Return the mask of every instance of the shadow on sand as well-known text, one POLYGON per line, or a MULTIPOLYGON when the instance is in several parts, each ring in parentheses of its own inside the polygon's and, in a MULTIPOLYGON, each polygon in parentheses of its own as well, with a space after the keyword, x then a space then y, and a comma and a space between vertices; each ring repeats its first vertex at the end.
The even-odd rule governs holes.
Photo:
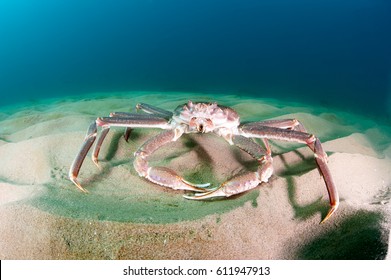
POLYGON ((383 223, 384 219, 382 213, 360 210, 353 215, 345 219, 335 227, 322 233, 304 246, 297 252, 297 259, 324 260, 374 260, 385 259, 387 253, 389 229, 384 229, 383 223))

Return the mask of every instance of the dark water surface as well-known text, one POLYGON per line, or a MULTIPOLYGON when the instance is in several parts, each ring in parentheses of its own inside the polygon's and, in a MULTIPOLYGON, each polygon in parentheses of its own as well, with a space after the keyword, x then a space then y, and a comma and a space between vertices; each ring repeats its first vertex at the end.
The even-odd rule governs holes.
POLYGON ((234 93, 320 103, 388 118, 391 114, 391 16, 391 0, 365 0, 349 1, 333 0, 309 1, 267 0, 263 1, 213 0, 184 1, 180 0, 155 1, 151 0, 115 1, 35 0, 1 0, 0 5, 0 105, 57 96, 87 93, 135 90, 184 91, 234 93))

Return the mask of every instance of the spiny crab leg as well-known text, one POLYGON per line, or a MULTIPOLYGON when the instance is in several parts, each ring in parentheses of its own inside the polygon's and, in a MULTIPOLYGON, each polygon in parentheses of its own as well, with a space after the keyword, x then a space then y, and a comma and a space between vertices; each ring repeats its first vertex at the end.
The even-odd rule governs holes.
MULTIPOLYGON (((252 188, 254 188, 259 184, 263 182, 267 182, 273 171, 272 163, 271 150, 268 142, 266 138, 262 138, 265 148, 265 149, 250 139, 240 135, 235 135, 232 139, 234 144, 241 149, 248 153, 259 162, 260 166, 257 172, 243 174, 235 177, 224 183, 215 190, 204 194, 196 194, 193 196, 185 196, 189 199, 207 199, 215 197, 225 197, 244 192, 252 188)), ((296 131, 306 132, 304 127, 297 119, 285 119, 283 120, 268 120, 260 122, 255 122, 246 124, 246 127, 256 127, 261 125, 271 127, 283 129, 298 130, 296 131)))
MULTIPOLYGON (((109 126, 105 126, 101 128, 103 129, 102 130, 93 151, 92 158, 93 162, 95 163, 98 168, 100 168, 98 162, 98 158, 101 146, 110 129, 110 127, 109 126)), ((110 113, 110 117, 122 117, 124 118, 129 117, 137 117, 137 114, 128 113, 124 112, 113 112, 115 113, 110 113)), ((132 128, 127 128, 127 129, 124 136, 125 140, 127 141, 130 134, 132 128)))
MULTIPOLYGON (((131 113, 117 112, 115 112, 110 114, 110 117, 126 117, 131 115, 135 115, 131 113)), ((127 143, 131 132, 133 129, 130 127, 126 127, 124 134, 124 138, 127 143)))
POLYGON ((307 131, 302 123, 296 119, 284 119, 280 120, 278 119, 276 120, 268 120, 256 122, 253 122, 244 124, 246 127, 263 126, 278 128, 282 129, 286 129, 304 132, 306 133, 307 131))
POLYGON ((161 133, 145 142, 135 153, 134 167, 140 176, 145 178, 154 183, 167 187, 174 189, 185 190, 190 190, 196 192, 205 192, 207 187, 210 185, 209 183, 205 184, 194 184, 189 182, 185 180, 181 177, 174 171, 168 168, 164 167, 149 167, 147 159, 153 152, 162 146, 178 139, 184 132, 180 130, 169 130, 161 133))
MULTIPOLYGON (((92 157, 93 162, 99 167, 98 162, 98 157, 100 150, 102 144, 110 129, 110 127, 108 126, 103 126, 101 133, 95 146, 94 149, 92 157)), ((110 118, 119 118, 136 119, 134 118, 140 119, 140 114, 137 114, 125 112, 112 112, 114 113, 110 113, 110 118)), ((126 127, 126 130, 124 134, 125 141, 128 142, 128 139, 132 130, 132 127, 126 127)))
POLYGON ((132 128, 135 127, 167 128, 167 120, 161 118, 156 116, 148 115, 143 115, 130 113, 118 112, 110 113, 110 117, 104 118, 98 118, 96 122, 102 127, 102 131, 94 148, 92 158, 95 164, 99 167, 98 162, 98 157, 101 146, 110 129, 111 126, 115 126, 126 127, 127 129, 125 133, 125 140, 127 141, 130 134, 132 128))
POLYGON ((140 103, 136 105, 136 109, 139 110, 141 110, 149 114, 152 114, 161 117, 169 119, 173 116, 173 113, 169 111, 147 104, 144 103, 140 103))
POLYGON ((99 118, 94 122, 90 126, 85 137, 83 144, 72 164, 69 173, 69 178, 80 190, 84 192, 89 192, 81 186, 77 179, 81 166, 84 160, 95 140, 97 135, 97 126, 103 126, 102 133, 94 150, 93 155, 93 160, 97 165, 97 159, 101 145, 111 126, 132 127, 144 127, 168 129, 170 126, 167 120, 159 117, 148 115, 141 115, 133 114, 132 116, 128 116, 124 118, 118 117, 113 117, 99 118))
POLYGON ((69 173, 69 177, 72 182, 82 191, 86 193, 89 192, 81 186, 77 179, 78 173, 79 175, 80 168, 89 150, 93 144, 96 138, 97 131, 97 127, 95 122, 93 122, 89 127, 82 146, 79 152, 73 162, 70 169, 69 173))
MULTIPOLYGON (((172 117, 172 113, 163 109, 146 104, 142 103, 140 103, 136 105, 136 110, 141 110, 147 113, 156 117, 163 118, 167 120, 168 120, 172 117)), ((110 117, 136 117, 141 115, 137 114, 125 112, 115 112, 110 114, 110 117)), ((132 128, 131 127, 127 127, 124 134, 124 138, 127 143, 129 138, 132 128)))
POLYGON ((339 204, 339 196, 336 187, 334 183, 329 169, 327 165, 327 155, 324 151, 321 144, 320 140, 316 137, 314 135, 299 131, 282 129, 273 127, 252 125, 243 125, 240 130, 242 135, 246 137, 263 138, 279 140, 302 143, 307 145, 314 153, 315 159, 321 173, 324 179, 328 193, 329 197, 330 204, 330 208, 327 214, 321 223, 325 222, 337 209, 339 204))
POLYGON ((252 123, 241 126, 240 134, 249 138, 261 138, 264 142, 266 149, 266 155, 259 159, 260 154, 265 151, 258 147, 250 139, 246 142, 243 138, 239 138, 235 135, 233 139, 235 145, 247 152, 259 161, 261 165, 256 172, 243 174, 235 177, 223 184, 215 190, 202 194, 196 194, 193 196, 185 196, 189 199, 206 199, 225 196, 226 197, 244 192, 255 187, 262 182, 267 182, 273 171, 271 153, 267 139, 271 139, 295 142, 306 144, 314 153, 316 162, 324 179, 328 193, 330 202, 330 208, 327 214, 320 223, 325 222, 337 210, 339 203, 339 196, 327 164, 327 156, 322 147, 320 140, 315 136, 305 132, 305 128, 301 125, 295 130, 293 125, 285 128, 286 120, 281 122, 279 121, 263 123, 270 126, 261 126, 260 123, 252 123))
POLYGON ((92 159, 95 164, 99 169, 100 167, 98 163, 98 157, 100 150, 102 144, 110 129, 109 127, 103 127, 97 142, 95 145, 92 155, 92 159))
POLYGON ((193 196, 185 196, 186 199, 199 200, 208 199, 216 197, 227 197, 247 191, 256 187, 263 182, 267 182, 273 172, 271 151, 265 138, 264 142, 266 150, 261 147, 261 146, 250 139, 239 135, 233 136, 232 140, 235 145, 249 154, 258 161, 260 165, 256 172, 250 172, 236 176, 221 185, 216 189, 203 194, 196 194, 193 196))
MULTIPOLYGON (((142 103, 140 103, 136 105, 136 109, 138 110, 142 110, 143 112, 167 119, 168 120, 172 118, 173 114, 172 112, 165 110, 148 104, 142 103)), ((129 136, 131 132, 132 128, 126 128, 124 136, 125 140, 128 141, 129 136)))
POLYGON ((184 196, 185 198, 195 200, 208 199, 216 197, 227 197, 248 191, 256 187, 263 182, 267 182, 273 172, 272 160, 271 157, 265 157, 260 166, 257 172, 251 172, 236 176, 224 183, 216 189, 205 193, 206 194, 196 194, 193 196, 184 196))

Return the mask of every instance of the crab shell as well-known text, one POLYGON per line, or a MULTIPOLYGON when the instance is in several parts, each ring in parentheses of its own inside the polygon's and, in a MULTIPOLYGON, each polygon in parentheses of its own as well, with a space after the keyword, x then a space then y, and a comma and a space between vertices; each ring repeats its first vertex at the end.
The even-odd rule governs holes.
POLYGON ((194 103, 190 101, 187 104, 181 105, 176 108, 173 115, 172 119, 175 123, 180 124, 188 125, 187 132, 202 133, 206 133, 210 132, 215 131, 222 128, 227 129, 232 129, 237 127, 240 123, 240 119, 238 113, 231 108, 219 105, 216 103, 212 103, 200 102, 194 103))

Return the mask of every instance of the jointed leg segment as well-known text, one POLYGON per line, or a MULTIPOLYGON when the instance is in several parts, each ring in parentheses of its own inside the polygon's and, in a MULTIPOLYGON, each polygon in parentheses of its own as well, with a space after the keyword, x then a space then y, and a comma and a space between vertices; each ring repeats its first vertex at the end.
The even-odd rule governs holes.
POLYGON ((97 126, 101 126, 102 130, 92 155, 93 162, 98 166, 98 157, 101 146, 110 129, 111 126, 131 127, 139 127, 160 128, 165 129, 170 127, 166 119, 152 115, 142 115, 127 113, 112 113, 111 117, 99 118, 94 122, 90 126, 85 137, 83 144, 72 164, 69 173, 69 178, 81 191, 86 192, 88 191, 83 188, 77 179, 80 169, 84 160, 92 146, 97 136, 97 126))
POLYGON ((97 127, 95 122, 90 125, 90 126, 87 131, 87 133, 85 137, 84 142, 80 150, 72 164, 69 173, 69 177, 72 182, 82 191, 85 192, 89 192, 81 186, 77 179, 78 173, 79 175, 80 168, 87 154, 94 142, 96 138, 97 132, 97 127))
POLYGON ((330 205, 330 209, 326 216, 322 221, 323 222, 327 220, 335 211, 338 207, 339 203, 339 198, 338 193, 327 164, 327 156, 322 147, 320 140, 313 135, 306 133, 304 128, 301 130, 305 131, 288 130, 275 127, 271 127, 251 124, 241 126, 241 133, 246 137, 263 138, 295 142, 306 144, 314 153, 317 164, 325 182, 329 197, 330 205))
POLYGON ((150 167, 147 160, 150 155, 156 150, 162 146, 176 140, 179 136, 174 130, 168 130, 170 131, 165 131, 154 137, 149 140, 140 147, 138 151, 136 151, 135 156, 134 167, 140 176, 144 177, 154 183, 167 187, 174 189, 189 190, 197 192, 203 192, 206 190, 204 188, 209 186, 209 184, 193 184, 186 181, 182 178, 174 171, 168 168, 164 167, 150 167))
POLYGON ((164 118, 169 119, 172 117, 173 113, 169 111, 147 104, 143 103, 140 103, 136 105, 136 109, 144 111, 146 113, 151 114, 164 118))
POLYGON ((239 135, 235 135, 232 140, 235 145, 249 154, 261 164, 256 172, 250 172, 238 175, 230 179, 226 182, 222 184, 216 189, 203 194, 197 194, 193 196, 184 196, 187 198, 196 200, 213 198, 214 197, 227 197, 247 191, 256 187, 263 182, 268 182, 268 179, 272 176, 273 170, 271 152, 268 145, 267 140, 264 141, 266 150, 261 147, 261 146, 250 139, 239 135))
POLYGON ((257 122, 253 122, 245 124, 246 127, 256 126, 280 128, 281 129, 285 129, 298 131, 307 133, 307 131, 302 123, 296 119, 283 119, 281 120, 269 120, 257 122))

